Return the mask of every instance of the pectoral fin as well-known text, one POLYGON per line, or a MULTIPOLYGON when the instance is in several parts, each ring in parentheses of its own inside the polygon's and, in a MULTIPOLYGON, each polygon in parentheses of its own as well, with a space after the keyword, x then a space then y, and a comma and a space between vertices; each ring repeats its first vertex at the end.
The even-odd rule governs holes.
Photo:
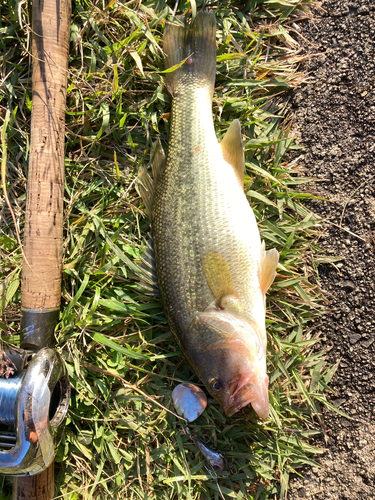
POLYGON ((242 189, 244 184, 244 169, 245 171, 244 154, 241 132, 240 122, 237 119, 233 121, 220 144, 225 161, 230 164, 233 168, 240 184, 242 189))
POLYGON ((237 300, 237 295, 235 291, 229 267, 227 263, 220 253, 214 250, 206 253, 202 260, 202 264, 208 285, 214 297, 216 304, 223 310, 231 299, 237 300))
POLYGON ((265 243, 263 240, 262 245, 261 253, 260 270, 260 283, 263 294, 265 294, 273 282, 276 275, 276 269, 278 264, 279 258, 279 254, 276 249, 265 250, 265 243))
POLYGON ((136 184, 139 193, 145 204, 148 216, 152 219, 152 208, 155 188, 157 180, 165 165, 165 154, 159 138, 152 145, 149 164, 145 167, 141 167, 136 184), (150 166, 153 174, 153 180, 150 176, 148 172, 150 166))

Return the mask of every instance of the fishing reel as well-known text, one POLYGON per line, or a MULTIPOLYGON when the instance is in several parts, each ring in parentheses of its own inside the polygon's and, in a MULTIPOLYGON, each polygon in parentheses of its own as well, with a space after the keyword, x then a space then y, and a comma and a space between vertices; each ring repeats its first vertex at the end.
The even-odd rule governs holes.
POLYGON ((59 443, 62 433, 62 425, 68 409, 70 397, 70 386, 66 367, 59 353, 52 348, 44 348, 35 353, 23 350, 9 351, 7 354, 18 371, 7 378, 0 378, 0 474, 21 476, 37 474, 45 469, 53 462, 55 455, 55 448, 59 443))

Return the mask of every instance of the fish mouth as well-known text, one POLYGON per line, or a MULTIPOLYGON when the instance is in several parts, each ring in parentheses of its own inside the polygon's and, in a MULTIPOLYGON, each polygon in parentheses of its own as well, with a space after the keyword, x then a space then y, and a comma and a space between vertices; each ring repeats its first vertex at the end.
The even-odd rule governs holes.
POLYGON ((269 406, 268 385, 269 379, 267 375, 263 377, 245 377, 232 381, 229 388, 231 395, 224 409, 226 416, 230 417, 244 407, 251 403, 253 408, 259 417, 265 420, 269 418, 269 406))

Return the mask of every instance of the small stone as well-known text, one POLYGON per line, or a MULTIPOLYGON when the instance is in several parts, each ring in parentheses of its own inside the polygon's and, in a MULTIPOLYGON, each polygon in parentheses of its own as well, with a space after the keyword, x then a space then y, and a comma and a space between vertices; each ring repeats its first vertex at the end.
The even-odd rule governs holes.
POLYGON ((332 404, 337 408, 342 405, 342 404, 346 402, 346 400, 344 399, 338 399, 336 400, 332 400, 332 404))
POLYGON ((361 338, 361 335, 359 334, 353 334, 349 336, 349 340, 352 345, 356 344, 361 338))
POLYGON ((371 338, 371 339, 363 341, 362 343, 361 341, 361 346, 365 347, 366 348, 367 348, 372 345, 372 344, 375 340, 374 338, 371 338))
POLYGON ((364 5, 360 7, 359 8, 357 12, 358 14, 363 15, 369 14, 369 10, 367 6, 364 5))
POLYGON ((355 285, 352 281, 348 280, 342 282, 343 289, 344 288, 349 292, 353 292, 351 291, 355 290, 355 285))

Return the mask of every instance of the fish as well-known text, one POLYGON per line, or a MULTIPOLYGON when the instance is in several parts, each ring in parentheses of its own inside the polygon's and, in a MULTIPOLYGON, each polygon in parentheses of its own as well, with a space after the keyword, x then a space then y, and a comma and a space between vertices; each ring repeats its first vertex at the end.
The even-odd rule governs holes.
POLYGON ((139 190, 151 221, 157 280, 169 325, 187 359, 210 393, 229 418, 249 403, 261 419, 269 418, 269 401, 266 359, 265 294, 275 278, 279 255, 275 249, 267 250, 261 240, 256 219, 244 192, 244 175, 245 165, 240 123, 234 119, 220 143, 216 137, 212 115, 212 106, 216 69, 216 19, 213 11, 200 10, 192 23, 180 15, 176 23, 167 24, 164 32, 165 74, 167 87, 172 97, 168 152, 166 157, 159 139, 153 145, 149 166, 141 169, 138 180, 139 190))

